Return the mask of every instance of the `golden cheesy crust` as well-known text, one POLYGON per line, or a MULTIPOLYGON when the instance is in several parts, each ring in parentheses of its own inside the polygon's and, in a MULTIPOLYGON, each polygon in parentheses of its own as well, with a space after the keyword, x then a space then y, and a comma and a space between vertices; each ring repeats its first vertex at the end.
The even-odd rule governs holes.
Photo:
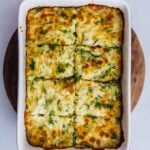
POLYGON ((44 116, 32 115, 26 113, 25 116, 25 122, 27 138, 29 143, 35 146, 38 146, 46 148, 56 148, 54 147, 61 148, 69 147, 73 146, 74 142, 74 131, 75 133, 73 122, 74 124, 74 117, 57 116, 45 115, 44 116))
POLYGON ((57 79, 61 79, 70 77, 74 75, 74 56, 75 46, 66 46, 48 45, 42 45, 38 46, 34 45, 30 45, 29 47, 26 47, 27 55, 26 74, 26 75, 29 81, 35 78, 40 78, 49 79, 53 78, 57 79))
POLYGON ((26 106, 26 112, 28 112, 32 115, 42 116, 47 114, 48 115, 52 114, 58 116, 69 116, 74 114, 74 105, 75 89, 75 85, 74 80, 44 80, 46 81, 40 80, 36 80, 34 81, 27 81, 27 87, 26 106))
POLYGON ((120 83, 100 83, 91 81, 87 81, 79 80, 76 84, 76 96, 75 103, 76 101, 75 110, 76 115, 87 116, 91 115, 89 116, 108 117, 112 117, 117 118, 121 116, 121 90, 120 83))
POLYGON ((119 9, 105 6, 95 5, 86 5, 88 6, 83 6, 76 8, 71 7, 69 8, 54 7, 44 8, 39 7, 31 9, 28 13, 27 18, 27 40, 32 41, 36 44, 51 44, 55 43, 61 45, 74 45, 72 44, 81 45, 91 46, 114 47, 119 47, 122 45, 123 37, 123 28, 124 22, 122 13, 119 9))
POLYGON ((76 138, 76 143, 77 147, 85 148, 89 147, 97 149, 106 148, 117 148, 120 144, 122 137, 120 121, 117 120, 119 119, 109 118, 91 117, 77 116, 75 120, 76 138))
POLYGON ((28 12, 26 20, 27 21, 27 25, 35 25, 39 24, 43 25, 48 24, 56 24, 56 26, 59 22, 59 28, 64 26, 66 25, 70 26, 73 20, 74 22, 77 14, 76 8, 74 7, 35 7, 37 8, 30 9, 28 12))
POLYGON ((118 9, 105 6, 97 5, 89 5, 80 7, 79 8, 77 15, 77 29, 76 27, 77 39, 76 44, 79 45, 93 46, 112 47, 119 47, 122 45, 123 35, 123 17, 122 12, 118 9))
POLYGON ((76 13, 75 8, 68 8, 54 7, 42 8, 39 7, 29 10, 27 17, 27 41, 31 41, 35 43, 36 44, 55 44, 53 43, 60 45, 73 45, 75 42, 75 19, 76 13))
POLYGON ((122 13, 119 9, 100 5, 85 5, 87 6, 73 7, 39 7, 28 10, 26 21, 26 96, 25 121, 26 134, 28 140, 31 145, 41 147, 48 149, 55 148, 66 148, 70 147, 102 149, 105 148, 115 148, 119 147, 123 139, 121 123, 122 112, 121 91, 121 84, 120 82, 122 70, 122 54, 123 34, 124 22, 122 13))
POLYGON ((77 51, 75 55, 75 62, 76 72, 77 76, 83 78, 81 79, 90 80, 105 82, 116 80, 120 79, 121 75, 121 53, 121 49, 115 48, 109 48, 93 47, 77 46, 76 49, 77 51))

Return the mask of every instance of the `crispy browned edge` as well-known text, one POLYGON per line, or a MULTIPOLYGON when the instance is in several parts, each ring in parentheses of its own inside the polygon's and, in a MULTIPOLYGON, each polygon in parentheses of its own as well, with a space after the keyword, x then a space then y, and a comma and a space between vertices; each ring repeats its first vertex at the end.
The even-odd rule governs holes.
MULTIPOLYGON (((115 149, 119 148, 124 141, 125 141, 124 137, 124 133, 122 125, 122 120, 121 122, 123 114, 123 109, 122 94, 122 84, 120 88, 121 88, 121 117, 119 118, 120 122, 121 130, 121 136, 120 134, 121 138, 120 141, 118 145, 115 146, 117 147, 109 147, 101 148, 103 147, 98 148, 94 148, 96 150, 104 150, 106 148, 115 148, 115 149)), ((123 28, 121 42, 124 43, 124 31, 125 21, 123 13, 119 8, 111 7, 110 7, 106 5, 101 5, 89 3, 90 4, 79 6, 76 7, 91 6, 96 6, 98 10, 104 7, 110 8, 117 9, 119 10, 122 16, 123 22, 123 28)), ((43 146, 39 144, 40 145, 36 145, 32 143, 31 142, 29 139, 28 134, 27 136, 27 131, 26 133, 26 137, 29 144, 36 147, 41 147, 45 149, 46 150, 50 150, 52 148, 62 149, 63 148, 70 148, 68 147, 49 147, 51 148, 43 147, 43 146)), ((123 53, 122 55, 123 51, 122 53, 123 49, 121 45, 121 78, 122 80, 123 67, 124 69, 123 64, 123 53)), ((26 42, 27 40, 27 29, 28 31, 27 23, 28 25, 27 17, 28 13, 32 10, 36 8, 36 7, 29 9, 27 14, 26 17, 26 42)), ((72 145, 76 148, 82 148, 80 149, 88 148, 92 148, 94 147, 81 147, 78 145, 72 145)), ((25 68, 26 70, 27 63, 27 53, 26 55, 26 61, 25 68)), ((24 118, 26 121, 26 113, 24 110, 24 118)), ((62 8, 64 7, 57 6, 53 6, 56 7, 62 8)), ((40 7, 43 8, 50 8, 48 7, 40 7)), ((27 84, 27 78, 26 80, 26 86, 27 84)), ((26 92, 27 92, 27 85, 26 87, 26 92)), ((25 129, 26 127, 26 122, 25 124, 25 129)), ((26 75, 26 71, 25 72, 25 77, 26 75)), ((26 97, 27 97, 27 93, 26 93, 26 97)), ((72 8, 71 5, 70 8, 72 8)), ((25 108, 26 110, 26 105, 25 108)), ((68 6, 67 8, 69 8, 68 6)), ((109 82, 111 82, 110 80, 109 82)))

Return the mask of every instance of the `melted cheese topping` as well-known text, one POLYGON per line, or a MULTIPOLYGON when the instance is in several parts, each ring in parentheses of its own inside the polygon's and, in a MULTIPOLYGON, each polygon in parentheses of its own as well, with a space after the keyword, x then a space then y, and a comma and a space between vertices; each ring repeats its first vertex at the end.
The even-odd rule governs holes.
POLYGON ((77 45, 95 46, 110 47, 117 47, 122 45, 123 31, 123 18, 122 14, 120 10, 115 8, 111 8, 104 6, 88 5, 90 6, 83 6, 79 8, 77 16, 77 30, 76 28, 77 36, 77 45))
POLYGON ((93 47, 78 46, 76 49, 77 49, 77 52, 75 56, 76 64, 75 63, 76 71, 78 76, 81 76, 82 79, 90 80, 94 80, 98 81, 105 82, 113 80, 118 80, 121 76, 121 50, 119 49, 110 48, 110 49, 95 47, 97 48, 93 47))
POLYGON ((60 148, 64 148, 69 146, 73 146, 74 140, 74 127, 73 123, 74 119, 73 117, 68 117, 50 116, 46 115, 44 116, 30 115, 26 113, 25 119, 26 131, 28 140, 32 145, 39 146, 46 148, 53 148, 55 147, 60 148))
POLYGON ((70 77, 74 75, 74 46, 63 46, 65 47, 60 46, 48 45, 44 45, 39 47, 37 46, 33 46, 27 47, 27 59, 26 74, 28 79, 30 80, 36 78, 41 78, 41 77, 46 79, 55 78, 65 78, 70 77))
POLYGON ((36 8, 31 9, 28 11, 27 18, 27 25, 35 25, 39 24, 43 25, 48 24, 54 24, 60 28, 61 27, 66 25, 67 26, 71 25, 72 20, 73 21, 75 21, 76 16, 77 12, 76 13, 76 8, 70 7, 71 8, 67 7, 63 8, 64 7, 38 7, 36 8), (58 24, 59 22, 59 25, 58 24))
POLYGON ((121 129, 120 122, 116 119, 111 118, 110 120, 109 118, 89 117, 77 116, 75 120, 76 124, 75 123, 75 128, 77 132, 76 139, 76 143, 78 146, 83 148, 86 147, 99 148, 97 149, 104 148, 115 148, 120 144, 121 138, 121 129))
POLYGON ((76 115, 86 116, 91 115, 89 116, 108 117, 112 117, 116 118, 120 117, 121 113, 121 91, 120 84, 118 83, 98 83, 91 81, 87 81, 79 80, 76 84, 76 102, 75 111, 76 115))
POLYGON ((53 44, 55 43, 61 45, 73 45, 75 42, 75 20, 76 12, 74 8, 60 8, 56 7, 50 8, 51 7, 47 8, 36 8, 32 9, 28 12, 27 19, 27 39, 28 41, 32 41, 36 44, 44 44, 48 43, 49 44, 53 44))
POLYGON ((44 81, 41 80, 37 81, 27 81, 27 90, 26 107, 26 111, 31 113, 33 115, 40 116, 47 115, 45 114, 49 115, 68 116, 73 114, 74 112, 74 105, 75 89, 75 85, 73 80, 46 80, 44 81))
POLYGON ((85 148, 89 147, 98 149, 105 148, 118 148, 122 141, 121 114, 122 103, 121 102, 121 88, 119 80, 121 76, 121 52, 123 37, 123 17, 121 11, 118 9, 105 6, 91 5, 76 7, 39 7, 29 10, 26 19, 27 28, 26 35, 26 67, 27 87, 26 98, 25 121, 26 132, 29 143, 33 145, 45 148, 57 148, 78 147, 85 148), (118 80, 116 83, 112 80, 118 80))

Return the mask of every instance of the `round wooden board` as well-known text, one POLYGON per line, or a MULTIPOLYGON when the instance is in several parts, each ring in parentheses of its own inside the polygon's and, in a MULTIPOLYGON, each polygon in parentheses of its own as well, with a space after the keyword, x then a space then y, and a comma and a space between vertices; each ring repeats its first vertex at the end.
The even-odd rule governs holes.
POLYGON ((135 32, 132 29, 132 43, 131 47, 132 51, 131 54, 132 52, 131 61, 131 100, 132 110, 134 109, 139 99, 142 92, 143 87, 144 83, 145 75, 145 63, 143 51, 138 38, 135 32))
MULTIPOLYGON (((3 71, 3 75, 6 92, 10 102, 15 110, 16 112, 17 110, 17 97, 18 79, 18 37, 17 30, 16 30, 11 38, 7 48, 4 60, 3 71)), ((134 31, 132 29, 132 69, 131 80, 132 78, 131 85, 131 95, 132 103, 131 101, 132 106, 132 110, 134 109, 138 101, 142 91, 144 83, 145 71, 145 63, 144 58, 143 51, 141 47, 140 43, 134 31)))

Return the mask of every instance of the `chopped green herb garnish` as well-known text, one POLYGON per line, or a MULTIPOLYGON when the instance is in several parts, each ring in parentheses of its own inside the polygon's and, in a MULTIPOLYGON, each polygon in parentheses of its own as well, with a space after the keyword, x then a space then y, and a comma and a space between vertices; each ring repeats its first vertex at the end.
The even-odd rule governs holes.
POLYGON ((44 46, 44 44, 39 44, 36 46, 40 47, 44 46))
POLYGON ((52 117, 49 117, 48 122, 50 124, 54 124, 54 119, 53 121, 52 117))
POLYGON ((94 103, 94 104, 96 108, 101 108, 102 105, 100 101, 100 97, 99 94, 96 98, 95 96, 94 103))
POLYGON ((62 109, 62 105, 60 101, 60 99, 57 103, 58 109, 60 112, 62 109))
POLYGON ((101 78, 105 77, 110 73, 111 69, 110 67, 108 70, 103 71, 100 75, 101 78))
POLYGON ((66 13, 63 11, 62 10, 60 14, 63 18, 67 18, 68 17, 66 13))
POLYGON ((68 30, 64 29, 65 30, 58 29, 65 34, 72 32, 70 31, 72 30, 68 30))
POLYGON ((96 24, 104 24, 104 20, 105 19, 101 18, 94 23, 96 24))
POLYGON ((35 62, 32 58, 32 60, 29 66, 31 70, 34 70, 35 68, 35 62))
POLYGON ((76 15, 74 13, 71 18, 71 19, 75 19, 76 17, 76 15))
POLYGON ((55 112, 54 111, 50 111, 49 116, 54 116, 55 114, 55 112))
POLYGON ((44 23, 46 24, 50 24, 54 22, 52 21, 47 22, 49 23, 44 23))
POLYGON ((89 108, 89 105, 86 103, 83 104, 88 108, 89 108))
POLYGON ((121 96, 121 92, 117 90, 116 90, 114 94, 117 99, 119 99, 121 96))
POLYGON ((94 90, 90 87, 88 87, 88 92, 92 93, 91 92, 94 90))
MULTIPOLYGON (((114 44, 110 47, 109 48, 115 49, 119 49, 120 47, 117 45, 114 44)), ((104 47, 108 47, 109 46, 105 45, 104 47)))
POLYGON ((99 39, 95 40, 93 44, 95 44, 99 41, 97 40, 99 39))
POLYGON ((107 84, 97 84, 103 89, 104 89, 108 86, 109 86, 108 82, 107 84))
POLYGON ((42 10, 42 7, 38 6, 40 7, 36 7, 36 11, 38 12, 42 10))
POLYGON ((52 103, 52 99, 46 99, 44 106, 45 109, 49 107, 48 106, 52 103))
POLYGON ((73 32, 73 34, 76 38, 77 37, 77 33, 75 32, 73 32))
POLYGON ((38 114, 38 116, 44 116, 44 114, 38 114))
POLYGON ((52 99, 46 99, 46 104, 47 106, 52 103, 52 99))
POLYGON ((77 92, 76 94, 75 92, 75 96, 78 96, 77 92))
POLYGON ((99 102, 95 102, 95 107, 97 108, 101 108, 102 104, 99 102))
POLYGON ((113 105, 111 104, 103 104, 102 106, 105 108, 112 109, 113 107, 113 105))
POLYGON ((64 72, 65 72, 66 68, 70 65, 68 63, 66 64, 58 64, 57 69, 57 71, 61 73, 64 72))
POLYGON ((38 128, 41 130, 44 128, 42 126, 38 128))
POLYGON ((72 137, 73 141, 73 145, 75 145, 76 141, 76 132, 73 132, 72 137))
POLYGON ((44 142, 45 141, 45 137, 40 137, 39 140, 40 142, 44 142))
POLYGON ((81 75, 78 75, 76 72, 75 75, 75 80, 77 81, 81 79, 81 75))
POLYGON ((40 80, 44 80, 46 78, 42 77, 36 77, 35 76, 34 81, 40 80))
POLYGON ((44 86, 42 91, 46 94, 47 92, 46 88, 44 86))
POLYGON ((94 104, 96 108, 101 108, 102 107, 106 108, 111 109, 113 108, 113 104, 104 104, 100 102, 100 97, 99 96, 94 99, 94 104))
POLYGON ((59 45, 55 43, 53 44, 49 44, 49 49, 52 50, 53 50, 59 45))
POLYGON ((91 117, 92 119, 96 119, 97 117, 90 114, 87 114, 87 117, 91 117))
POLYGON ((85 50, 83 48, 79 49, 80 51, 80 53, 81 55, 85 53, 85 50))
POLYGON ((117 139, 117 134, 116 133, 112 133, 111 138, 112 139, 117 139))
POLYGON ((105 31, 108 33, 111 33, 113 31, 109 29, 105 31))
POLYGON ((65 125, 63 123, 63 128, 65 128, 65 125))
POLYGON ((46 33, 42 30, 38 33, 43 34, 44 34, 46 33))
POLYGON ((57 71, 63 73, 61 72, 65 72, 65 68, 63 64, 59 64, 57 68, 57 71))

